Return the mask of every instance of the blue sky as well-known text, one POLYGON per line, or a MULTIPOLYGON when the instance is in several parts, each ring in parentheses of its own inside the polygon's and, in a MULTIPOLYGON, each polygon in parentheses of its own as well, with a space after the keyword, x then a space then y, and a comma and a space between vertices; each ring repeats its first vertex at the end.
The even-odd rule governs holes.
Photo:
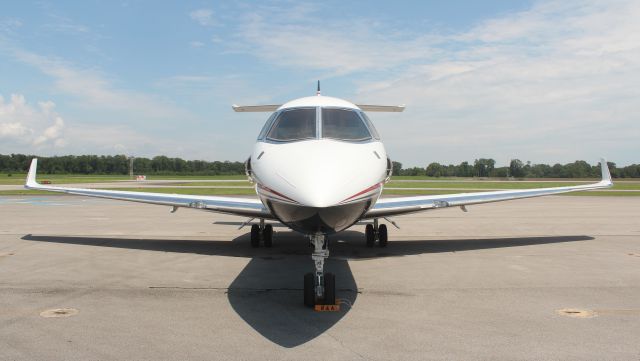
POLYGON ((0 20, 0 153, 61 154, 129 154, 138 156, 169 155, 188 159, 245 160, 267 114, 233 114, 230 104, 279 103, 314 93, 315 79, 322 80, 323 94, 361 102, 407 105, 407 112, 400 114, 371 114, 393 159, 408 165, 424 166, 432 161, 452 163, 488 156, 505 165, 512 158, 551 163, 584 159, 594 163, 600 155, 621 164, 638 163, 640 92, 640 5, 635 1, 545 1, 349 2, 273 2, 30 1, 5 3, 0 20))

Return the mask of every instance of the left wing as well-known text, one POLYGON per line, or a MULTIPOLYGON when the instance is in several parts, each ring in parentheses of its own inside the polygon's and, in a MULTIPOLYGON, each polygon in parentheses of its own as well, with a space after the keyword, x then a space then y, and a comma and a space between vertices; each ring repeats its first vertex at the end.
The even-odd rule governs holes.
POLYGON ((503 201, 543 196, 570 192, 609 188, 613 185, 608 167, 605 159, 601 159, 601 172, 602 178, 600 182, 592 184, 560 187, 486 192, 463 193, 443 195, 400 197, 381 199, 364 215, 363 219, 391 216, 415 212, 431 209, 460 206, 503 201))
POLYGON ((28 189, 56 192, 102 198, 137 202, 175 207, 182 207, 193 208, 248 217, 257 218, 276 219, 264 206, 258 199, 247 199, 231 197, 206 196, 139 192, 74 188, 52 186, 39 184, 36 180, 37 158, 34 158, 31 163, 25 186, 28 189))

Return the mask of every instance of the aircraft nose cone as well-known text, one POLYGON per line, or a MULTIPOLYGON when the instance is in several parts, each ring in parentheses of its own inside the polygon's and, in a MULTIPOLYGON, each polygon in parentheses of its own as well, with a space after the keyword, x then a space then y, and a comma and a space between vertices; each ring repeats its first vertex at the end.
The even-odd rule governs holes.
POLYGON ((373 152, 371 144, 353 144, 331 141, 318 141, 314 142, 305 142, 307 149, 292 150, 282 156, 289 161, 278 164, 275 168, 281 184, 285 185, 287 196, 306 206, 320 208, 334 206, 363 190, 368 188, 380 182, 384 177, 386 166, 386 158, 379 158, 373 152))
POLYGON ((349 180, 349 174, 339 173, 330 167, 324 167, 310 167, 310 169, 298 169, 302 170, 301 174, 295 177, 294 185, 296 186, 293 195, 294 199, 304 205, 312 207, 326 207, 334 205, 345 199, 344 194, 344 189, 349 180))

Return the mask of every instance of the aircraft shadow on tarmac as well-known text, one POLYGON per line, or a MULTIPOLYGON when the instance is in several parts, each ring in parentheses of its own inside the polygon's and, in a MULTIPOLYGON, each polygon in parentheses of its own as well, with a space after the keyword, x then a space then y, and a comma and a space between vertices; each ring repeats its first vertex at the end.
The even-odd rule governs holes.
POLYGON ((326 271, 336 273, 337 296, 342 302, 340 312, 314 312, 302 305, 302 279, 304 273, 312 271, 313 266, 310 258, 311 248, 300 234, 288 231, 276 233, 273 248, 251 248, 248 233, 236 238, 232 241, 210 241, 167 239, 134 239, 99 237, 25 235, 22 240, 156 251, 251 258, 247 265, 229 286, 227 294, 231 306, 249 325, 266 338, 281 346, 290 348, 303 344, 319 336, 338 322, 355 302, 359 292, 348 262, 352 260, 434 253, 450 252, 592 240, 590 236, 566 236, 509 238, 390 241, 387 248, 365 248, 363 233, 347 230, 331 237, 331 255, 325 266, 326 271))

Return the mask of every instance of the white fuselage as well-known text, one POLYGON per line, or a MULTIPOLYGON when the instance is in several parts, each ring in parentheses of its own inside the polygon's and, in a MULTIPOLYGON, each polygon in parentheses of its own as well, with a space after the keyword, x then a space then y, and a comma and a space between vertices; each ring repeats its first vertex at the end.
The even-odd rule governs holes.
MULTIPOLYGON (((256 143, 250 159, 251 176, 256 184, 256 190, 263 203, 280 221, 293 229, 307 234, 320 233, 328 234, 343 230, 354 224, 367 210, 373 206, 381 193, 383 184, 388 177, 389 162, 384 146, 380 140, 373 136, 369 139, 353 141, 327 138, 322 136, 322 131, 318 130, 316 138, 282 142, 269 139, 265 136, 256 143)), ((331 102, 335 98, 319 97, 312 97, 283 105, 280 110, 293 110, 299 108, 316 108, 318 116, 318 129, 322 129, 322 108, 358 110, 355 106, 343 101, 339 103, 331 102)))

